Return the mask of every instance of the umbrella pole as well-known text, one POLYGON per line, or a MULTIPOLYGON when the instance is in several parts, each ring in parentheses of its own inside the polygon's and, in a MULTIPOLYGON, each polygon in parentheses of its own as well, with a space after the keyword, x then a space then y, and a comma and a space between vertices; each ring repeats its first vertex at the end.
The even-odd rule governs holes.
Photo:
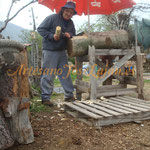
POLYGON ((89 0, 87 0, 88 2, 88 31, 90 34, 90 16, 89 13, 90 15, 89 4, 89 0))

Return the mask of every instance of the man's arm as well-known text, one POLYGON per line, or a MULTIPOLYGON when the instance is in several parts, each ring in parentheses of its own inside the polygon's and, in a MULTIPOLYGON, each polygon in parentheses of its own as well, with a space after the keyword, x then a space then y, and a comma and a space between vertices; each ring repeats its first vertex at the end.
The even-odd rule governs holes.
POLYGON ((68 32, 65 32, 65 36, 68 38, 72 38, 72 36, 75 36, 75 31, 76 33, 73 21, 70 22, 72 23, 70 23, 68 32))
POLYGON ((50 28, 51 30, 52 20, 52 16, 47 16, 49 17, 46 17, 44 21, 41 23, 37 29, 38 33, 44 38, 50 40, 54 40, 54 37, 53 39, 54 35, 55 34, 51 33, 50 28))

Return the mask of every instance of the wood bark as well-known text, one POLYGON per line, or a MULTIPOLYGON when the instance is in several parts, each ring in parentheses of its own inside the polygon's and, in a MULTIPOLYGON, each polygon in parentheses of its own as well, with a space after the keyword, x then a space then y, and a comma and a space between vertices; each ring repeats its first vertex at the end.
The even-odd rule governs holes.
POLYGON ((24 62, 24 58, 20 53, 22 50, 23 52, 24 46, 22 44, 12 40, 4 39, 0 39, 0 69, 5 70, 5 72, 8 68, 11 69, 13 68, 14 69, 20 65, 23 60, 24 62))
POLYGON ((8 97, 4 99, 3 100, 1 103, 1 107, 4 114, 5 120, 7 122, 9 130, 12 136, 13 140, 19 142, 17 143, 26 144, 32 143, 34 139, 33 135, 33 131, 29 120, 28 113, 29 103, 29 99, 27 98, 22 98, 20 103, 20 99, 17 97, 8 97))
MULTIPOLYGON (((0 118, 4 117, 3 118, 4 122, 8 125, 8 130, 10 133, 13 142, 15 141, 21 144, 25 144, 32 143, 34 140, 33 132, 29 119, 29 87, 28 76, 27 57, 27 53, 25 50, 23 45, 14 41, 8 41, 8 45, 6 40, 4 40, 4 44, 1 39, 0 42, 0 70, 1 74, 0 79, 1 84, 0 89, 0 110, 3 112, 0 114, 0 118)), ((4 130, 6 130, 6 128, 3 124, 0 128, 3 128, 3 132, 4 136, 6 135, 7 137, 5 141, 3 143, 3 149, 5 149, 10 146, 12 145, 10 143, 7 147, 7 140, 10 141, 9 139, 10 139, 7 134, 4 133, 4 130)), ((0 150, 2 146, 1 142, 0 141, 0 150)), ((0 133, 1 135, 1 131, 0 129, 0 133)))
POLYGON ((94 45, 96 49, 110 49, 112 48, 117 49, 121 48, 122 49, 128 48, 128 33, 126 31, 122 30, 115 30, 111 31, 103 32, 98 32, 87 34, 85 34, 81 36, 75 36, 72 38, 68 40, 67 48, 68 54, 71 57, 78 56, 82 56, 88 54, 88 46, 90 45, 94 45))
POLYGON ((21 87, 17 87, 17 85, 20 86, 21 79, 27 77, 26 75, 22 75, 23 66, 24 68, 28 66, 25 66, 27 62, 26 60, 27 58, 25 57, 24 46, 21 44, 15 41, 9 40, 2 40, 1 38, 0 43, 0 73, 1 71, 0 81, 2 86, 0 86, 0 92, 1 98, 7 97, 11 97, 13 96, 17 97, 20 95, 18 94, 21 87), (18 91, 17 95, 16 92, 16 91, 18 91), (22 47, 22 51, 21 49, 22 47), (22 69, 21 67, 22 65, 22 69))
MULTIPOLYGON (((21 52, 24 48, 24 45, 16 41, 7 39, 0 39, 0 48, 11 48, 11 49, 14 48, 14 49, 10 51, 13 51, 15 49, 15 51, 19 51, 18 50, 21 52)), ((2 50, 3 49, 1 49, 1 50, 2 50)))
POLYGON ((8 126, 5 120, 2 110, 0 108, 0 150, 1 150, 11 147, 14 143, 14 141, 12 137, 8 128, 8 126))

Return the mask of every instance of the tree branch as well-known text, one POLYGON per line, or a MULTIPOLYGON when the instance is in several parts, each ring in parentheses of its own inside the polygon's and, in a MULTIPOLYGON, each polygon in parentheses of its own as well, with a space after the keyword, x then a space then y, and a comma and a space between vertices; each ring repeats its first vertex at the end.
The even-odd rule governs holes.
POLYGON ((7 19, 6 20, 8 19, 13 6, 14 2, 14 0, 12 0, 10 8, 7 15, 7 19))
POLYGON ((31 4, 37 2, 37 0, 32 0, 31 2, 27 4, 17 11, 15 15, 9 19, 8 18, 8 22, 12 20, 12 19, 18 15, 18 13, 31 4))
POLYGON ((16 0, 12 0, 12 2, 9 10, 7 15, 7 19, 4 21, 4 25, 0 28, 0 33, 5 29, 9 21, 10 21, 18 15, 20 11, 21 11, 28 6, 33 3, 37 2, 37 0, 33 0, 21 8, 10 18, 9 17, 11 10, 15 1, 16 0))

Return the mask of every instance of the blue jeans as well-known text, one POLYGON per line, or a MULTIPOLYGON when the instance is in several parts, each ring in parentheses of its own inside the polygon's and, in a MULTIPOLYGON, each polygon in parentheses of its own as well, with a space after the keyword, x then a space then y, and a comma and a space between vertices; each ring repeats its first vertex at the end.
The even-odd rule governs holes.
POLYGON ((73 97, 73 92, 74 90, 72 81, 70 76, 69 73, 68 59, 67 58, 66 51, 53 51, 43 50, 42 63, 42 67, 41 84, 41 93, 42 101, 46 100, 50 100, 50 97, 52 94, 54 86, 54 80, 56 75, 58 76, 61 84, 64 90, 65 98, 68 98, 73 97))

